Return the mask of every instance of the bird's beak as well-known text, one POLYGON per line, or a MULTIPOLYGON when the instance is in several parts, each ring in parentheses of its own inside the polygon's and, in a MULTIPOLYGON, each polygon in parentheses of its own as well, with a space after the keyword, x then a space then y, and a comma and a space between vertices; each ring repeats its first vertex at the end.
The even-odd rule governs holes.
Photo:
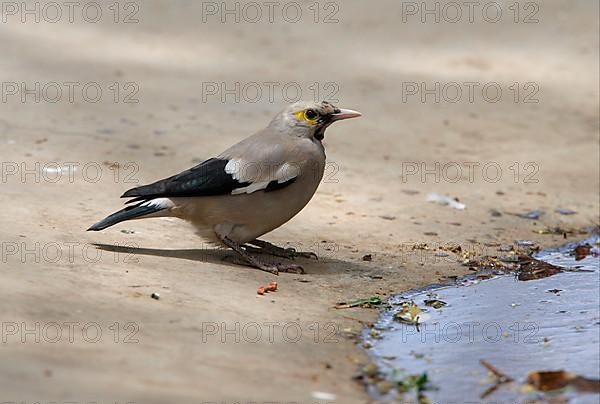
POLYGON ((360 112, 348 109, 340 109, 340 112, 331 115, 331 121, 334 122, 336 121, 348 119, 363 116, 360 112))

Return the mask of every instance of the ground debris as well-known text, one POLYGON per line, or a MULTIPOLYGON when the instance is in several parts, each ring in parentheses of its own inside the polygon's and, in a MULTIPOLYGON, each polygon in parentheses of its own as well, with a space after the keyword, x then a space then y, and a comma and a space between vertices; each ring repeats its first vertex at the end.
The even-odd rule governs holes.
POLYGON ((558 208, 554 211, 562 215, 572 215, 577 213, 576 211, 569 209, 562 208, 558 208))
POLYGON ((547 227, 540 229, 533 230, 534 233, 538 234, 561 235, 565 238, 572 235, 583 235, 587 234, 587 231, 580 229, 568 228, 564 228, 557 226, 547 227))
POLYGON ((540 218, 545 212, 542 210, 537 209, 539 210, 534 210, 529 212, 523 213, 511 213, 514 215, 523 218, 527 219, 536 220, 540 218))
POLYGON ((416 195, 420 193, 420 191, 407 189, 408 190, 402 190, 401 192, 408 195, 416 195))
POLYGON ((394 314, 394 318, 395 320, 405 324, 414 325, 418 327, 421 316, 422 310, 418 306, 418 305, 411 301, 407 302, 403 302, 401 306, 402 308, 400 311, 394 314))
POLYGON ((600 380, 587 378, 562 370, 556 371, 533 371, 528 374, 527 379, 528 384, 537 390, 542 391, 548 391, 559 390, 568 387, 572 387, 581 392, 600 393, 600 380))
POLYGON ((596 256, 600 256, 600 248, 596 246, 591 246, 591 245, 587 243, 582 245, 578 245, 573 251, 571 255, 575 256, 575 260, 578 261, 583 259, 589 255, 596 256))
POLYGON ((468 266, 470 270, 478 272, 488 270, 499 271, 503 273, 512 272, 516 273, 519 280, 525 281, 544 278, 569 270, 536 259, 524 254, 519 255, 511 251, 509 255, 495 256, 485 256, 479 259, 469 259, 464 261, 463 265, 468 266))
POLYGON ((447 303, 447 302, 437 299, 428 299, 424 301, 424 305, 432 307, 436 309, 440 309, 448 304, 447 303))
POLYGON ((257 288, 257 294, 262 295, 263 295, 268 292, 273 292, 277 291, 278 285, 276 281, 272 281, 266 286, 261 286, 257 288))
POLYGON ((335 394, 327 392, 318 391, 314 391, 310 394, 315 400, 324 401, 335 401, 337 396, 335 394))
POLYGON ((519 255, 519 269, 517 274, 517 278, 522 281, 526 281, 545 278, 554 275, 558 273, 563 272, 563 268, 533 258, 525 255, 519 255))
POLYGON ((404 392, 415 391, 419 393, 428 390, 433 389, 429 382, 429 378, 427 372, 425 372, 421 374, 411 375, 407 375, 398 381, 398 386, 400 391, 404 393, 404 392))
POLYGON ((440 250, 449 251, 453 253, 458 254, 462 253, 462 247, 459 245, 450 245, 446 246, 440 246, 439 248, 440 250))
POLYGON ((429 202, 434 202, 444 206, 448 206, 454 209, 460 210, 464 210, 467 206, 464 204, 459 202, 458 198, 453 198, 433 192, 428 195, 427 200, 429 202))
POLYGON ((382 300, 378 296, 373 296, 373 297, 358 299, 348 302, 341 302, 336 304, 335 307, 337 309, 341 309, 357 307, 368 308, 372 308, 377 307, 383 304, 382 300))
POLYGON ((482 359, 481 358, 480 364, 486 368, 494 377, 495 381, 490 387, 483 392, 480 396, 481 399, 484 399, 490 395, 503 385, 512 382, 513 380, 512 378, 506 375, 488 362, 482 359))
POLYGON ((508 255, 499 257, 491 256, 485 256, 481 258, 477 259, 472 259, 466 260, 463 263, 464 266, 468 266, 470 270, 474 271, 493 270, 498 270, 504 272, 512 272, 517 269, 518 259, 516 255, 508 255))
MULTIPOLYGON (((129 288, 134 288, 151 287, 157 287, 161 285, 159 284, 137 284, 133 285, 128 285, 129 288)), ((164 287, 162 288, 167 288, 165 287, 164 287)))
POLYGON ((488 362, 482 359, 481 358, 480 363, 480 364, 490 371, 495 377, 497 380, 497 382, 501 384, 509 382, 513 380, 512 378, 506 375, 502 372, 493 366, 488 362))
POLYGON ((381 339, 382 337, 380 331, 375 328, 371 328, 369 332, 369 336, 374 339, 381 339))
POLYGON ((420 374, 408 374, 402 369, 391 369, 391 371, 385 371, 379 367, 376 363, 372 362, 362 368, 355 378, 362 381, 366 385, 375 389, 377 396, 386 397, 385 403, 391 400, 394 402, 405 402, 430 403, 425 394, 428 391, 438 389, 431 384, 427 371, 420 374), (415 394, 416 400, 405 396, 409 394, 415 394))
POLYGON ((516 255, 507 255, 497 258, 501 261, 505 263, 518 263, 518 256, 516 255))
POLYGON ((558 295, 564 290, 560 289, 554 288, 555 289, 551 289, 547 290, 547 292, 552 293, 558 295))

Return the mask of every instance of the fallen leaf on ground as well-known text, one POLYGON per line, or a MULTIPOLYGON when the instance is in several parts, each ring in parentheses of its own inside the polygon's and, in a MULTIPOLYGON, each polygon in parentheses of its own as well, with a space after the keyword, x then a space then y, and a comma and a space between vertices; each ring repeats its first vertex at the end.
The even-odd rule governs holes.
POLYGON ((360 299, 348 302, 341 302, 336 304, 335 307, 336 309, 340 309, 358 307, 369 308, 381 305, 382 303, 381 299, 376 296, 360 299))
POLYGON ((423 311, 413 302, 408 303, 402 303, 402 310, 395 314, 394 319, 398 321, 406 324, 415 325, 419 325, 420 313, 423 311))
POLYGON ((584 244, 586 245, 581 245, 577 246, 574 250, 575 260, 578 261, 584 259, 586 256, 590 255, 592 248, 593 247, 588 244, 584 244))
POLYGON ((440 309, 445 306, 447 305, 447 303, 441 300, 437 299, 429 299, 424 301, 425 305, 428 306, 432 307, 436 309, 440 309))
POLYGON ((527 377, 527 383, 539 391, 549 391, 558 390, 569 386, 583 392, 592 392, 596 393, 600 392, 600 380, 587 378, 562 370, 556 371, 534 371, 529 373, 527 377))
POLYGON ((544 278, 554 275, 563 271, 564 269, 554 265, 523 255, 519 255, 519 264, 518 279, 522 281, 526 281, 544 278))

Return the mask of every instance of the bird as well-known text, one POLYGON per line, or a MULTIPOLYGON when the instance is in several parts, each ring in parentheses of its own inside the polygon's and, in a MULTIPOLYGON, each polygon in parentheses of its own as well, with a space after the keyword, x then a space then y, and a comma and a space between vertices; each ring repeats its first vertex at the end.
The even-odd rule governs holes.
POLYGON ((191 168, 159 181, 127 190, 120 198, 133 198, 126 202, 127 207, 108 216, 87 229, 89 231, 100 231, 121 222, 129 220, 162 217, 176 217, 190 222, 196 228, 196 233, 209 243, 221 248, 229 248, 236 252, 235 263, 250 266, 276 275, 280 272, 304 273, 303 266, 291 263, 274 263, 262 261, 255 253, 265 253, 274 256, 292 259, 298 257, 318 258, 314 253, 297 251, 292 248, 280 247, 258 238, 287 222, 304 208, 314 195, 323 176, 326 165, 326 156, 323 142, 326 129, 335 122, 362 116, 360 112, 349 109, 341 109, 326 101, 318 102, 300 101, 289 105, 276 115, 265 128, 233 145, 216 157, 210 158, 191 168))

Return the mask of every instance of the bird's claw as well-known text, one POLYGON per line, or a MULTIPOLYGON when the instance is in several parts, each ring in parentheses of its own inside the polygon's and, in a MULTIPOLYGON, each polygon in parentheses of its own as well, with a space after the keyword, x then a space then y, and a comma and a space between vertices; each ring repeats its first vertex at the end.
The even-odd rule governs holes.
POLYGON ((263 263, 258 263, 257 265, 249 263, 248 261, 235 256, 227 255, 221 260, 225 261, 230 262, 237 265, 246 266, 253 266, 263 271, 268 272, 274 275, 279 275, 279 270, 278 265, 274 265, 263 263))
POLYGON ((284 250, 286 257, 286 258, 293 259, 298 257, 302 258, 306 258, 318 260, 318 256, 313 252, 310 252, 298 251, 294 248, 289 247, 291 248, 285 248, 284 250))
POLYGON ((319 259, 316 253, 312 252, 296 252, 295 255, 297 257, 312 259, 317 260, 319 259))
POLYGON ((248 243, 253 245, 249 245, 244 247, 250 252, 255 252, 260 253, 267 254, 292 260, 298 257, 302 258, 306 258, 318 260, 318 256, 312 252, 304 252, 298 251, 292 247, 288 247, 286 248, 277 246, 273 244, 260 240, 253 240, 255 241, 248 243), (254 245, 255 247, 251 246, 254 245))
POLYGON ((278 266, 266 265, 265 266, 258 268, 264 271, 268 272, 274 275, 279 275, 279 270, 278 266))
POLYGON ((259 269, 270 273, 278 276, 280 272, 300 274, 304 274, 305 272, 302 266, 295 264, 287 264, 279 263, 275 265, 265 265, 260 267, 259 269))
POLYGON ((301 265, 293 264, 285 264, 279 263, 281 264, 277 264, 277 269, 282 272, 299 274, 303 274, 305 273, 304 269, 301 265))

